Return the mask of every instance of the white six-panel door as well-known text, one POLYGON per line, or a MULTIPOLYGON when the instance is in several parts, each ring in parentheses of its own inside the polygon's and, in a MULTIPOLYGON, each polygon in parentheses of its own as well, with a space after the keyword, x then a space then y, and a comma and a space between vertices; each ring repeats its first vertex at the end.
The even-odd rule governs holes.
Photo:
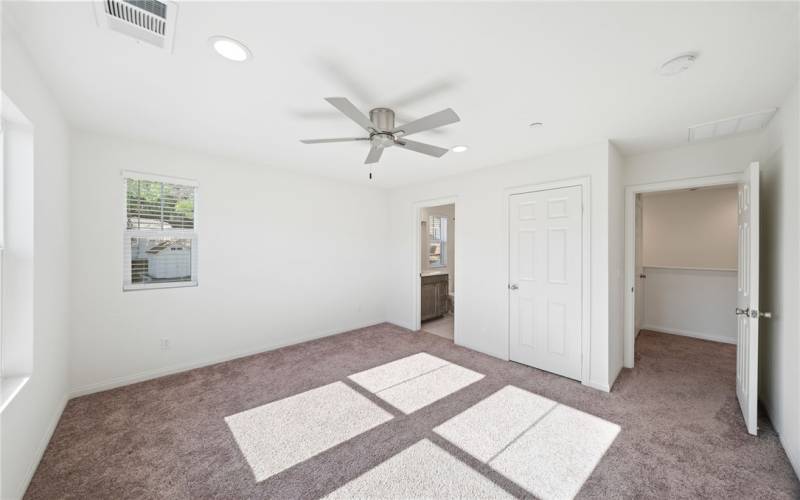
POLYGON ((509 293, 510 359, 522 363, 574 379, 581 380, 582 286, 582 186, 562 188, 512 195, 510 199, 509 293))
POLYGON ((744 172, 738 186, 738 230, 737 301, 737 352, 736 385, 737 395, 748 431, 752 435, 757 434, 757 403, 758 399, 757 388, 759 319, 759 163, 753 163, 744 172))

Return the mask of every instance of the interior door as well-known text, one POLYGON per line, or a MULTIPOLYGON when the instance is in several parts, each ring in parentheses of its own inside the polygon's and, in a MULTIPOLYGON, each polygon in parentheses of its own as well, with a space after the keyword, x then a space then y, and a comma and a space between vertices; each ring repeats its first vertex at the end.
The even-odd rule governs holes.
POLYGON ((572 186, 563 188, 512 195, 510 199, 509 311, 510 341, 510 359, 519 362, 574 379, 581 380, 582 288, 582 186, 572 186))
POLYGON ((747 428, 749 433, 755 435, 757 431, 757 392, 759 305, 759 166, 757 162, 750 165, 743 173, 738 186, 738 220, 737 309, 737 356, 736 383, 737 395, 747 428))
POLYGON ((635 293, 634 334, 635 336, 639 334, 644 315, 644 292, 645 294, 644 281, 645 277, 643 265, 643 216, 641 196, 637 194, 635 209, 635 293))

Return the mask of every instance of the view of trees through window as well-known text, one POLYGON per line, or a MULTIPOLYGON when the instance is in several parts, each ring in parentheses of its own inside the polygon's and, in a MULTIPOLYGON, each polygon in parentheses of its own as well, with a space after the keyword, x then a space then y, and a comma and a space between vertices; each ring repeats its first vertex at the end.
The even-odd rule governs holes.
POLYGON ((194 187, 146 180, 132 179, 127 179, 127 230, 147 230, 194 229, 194 187))

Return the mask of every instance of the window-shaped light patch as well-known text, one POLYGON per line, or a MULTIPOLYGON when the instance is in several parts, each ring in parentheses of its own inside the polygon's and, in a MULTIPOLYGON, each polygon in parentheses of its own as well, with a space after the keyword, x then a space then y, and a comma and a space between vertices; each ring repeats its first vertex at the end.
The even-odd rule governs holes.
POLYGON ((348 378, 376 395, 405 414, 409 414, 435 402, 483 378, 484 375, 473 371, 426 353, 420 353, 355 374, 348 378))
POLYGON ((342 382, 336 382, 224 418, 254 475, 259 482, 390 420, 393 416, 342 382))
POLYGON ((433 430, 438 434, 536 496, 545 500, 573 498, 607 451, 620 431, 620 426, 513 386, 507 386, 433 430))
POLYGON ((429 441, 423 439, 341 487, 326 497, 331 499, 374 498, 484 498, 489 499, 514 498, 510 494, 470 467, 429 441))

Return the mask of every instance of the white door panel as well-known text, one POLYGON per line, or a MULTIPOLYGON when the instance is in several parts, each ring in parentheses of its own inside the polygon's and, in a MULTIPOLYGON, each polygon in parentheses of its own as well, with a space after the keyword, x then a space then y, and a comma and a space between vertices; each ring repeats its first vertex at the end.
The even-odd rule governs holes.
POLYGON ((513 195, 510 199, 510 256, 509 281, 511 285, 509 310, 510 318, 510 356, 512 360, 575 379, 581 379, 582 251, 582 186, 563 188, 513 195))
POLYGON ((738 214, 737 315, 737 351, 736 384, 737 395, 748 431, 753 436, 757 433, 757 395, 759 297, 759 165, 757 162, 750 165, 744 172, 738 186, 738 214))

